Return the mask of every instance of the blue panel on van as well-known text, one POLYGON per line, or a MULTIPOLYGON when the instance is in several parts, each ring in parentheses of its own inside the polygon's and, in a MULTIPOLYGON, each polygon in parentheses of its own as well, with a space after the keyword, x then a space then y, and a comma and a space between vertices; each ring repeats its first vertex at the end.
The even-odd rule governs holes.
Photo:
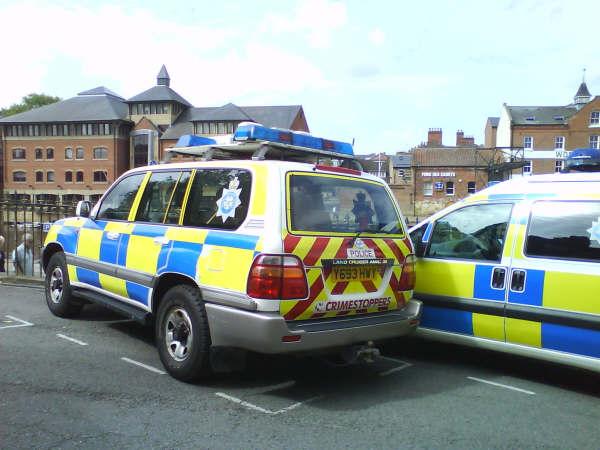
POLYGON ((195 279, 197 262, 202 250, 203 245, 199 243, 172 241, 169 247, 162 248, 158 258, 158 273, 173 272, 187 275, 195 279))
POLYGON ((133 300, 137 301, 145 305, 149 304, 148 303, 148 296, 149 288, 130 281, 126 281, 126 286, 128 297, 133 300))
MULTIPOLYGON (((526 269, 525 290, 522 292, 518 292, 510 291, 508 299, 509 303, 514 303, 535 306, 542 306, 542 305, 545 271, 541 270, 526 269)), ((508 281, 510 285, 510 278, 508 281)))
POLYGON ((100 261, 115 264, 117 263, 117 257, 119 240, 112 240, 107 238, 105 233, 103 233, 100 246, 100 261))
POLYGON ((576 354, 600 358, 600 331, 572 327, 546 323, 542 323, 542 348, 551 349, 576 354))
POLYGON ((79 228, 74 227, 70 226, 62 226, 58 231, 57 236, 57 240, 61 245, 66 253, 76 253, 76 247, 78 239, 79 228))
POLYGON ((481 299, 497 301, 505 301, 505 289, 494 289, 491 287, 492 273, 495 266, 483 265, 476 265, 475 269, 474 284, 474 297, 477 299, 481 299))
POLYGON ((85 283, 96 287, 100 287, 99 276, 98 272, 83 268, 77 266, 76 270, 77 278, 79 282, 85 283))
POLYGON ((470 335, 473 335, 472 313, 470 312, 452 309, 429 306, 425 305, 423 310, 420 327, 428 328, 470 335))
POLYGON ((130 235, 128 234, 121 234, 119 241, 119 251, 117 257, 117 264, 121 266, 125 266, 126 264, 127 253, 128 249, 129 239, 130 235))

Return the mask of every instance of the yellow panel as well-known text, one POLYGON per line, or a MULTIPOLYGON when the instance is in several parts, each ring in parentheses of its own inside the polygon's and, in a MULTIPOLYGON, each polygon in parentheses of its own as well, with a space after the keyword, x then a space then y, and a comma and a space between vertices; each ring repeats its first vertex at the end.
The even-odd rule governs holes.
POLYGON ((250 210, 250 214, 256 216, 264 216, 266 209, 266 202, 267 192, 266 194, 267 167, 258 165, 254 167, 255 178, 255 182, 253 188, 254 192, 253 193, 252 204, 250 210))
POLYGON ((104 230, 107 232, 115 232, 123 234, 131 234, 133 230, 135 223, 117 222, 108 222, 106 225, 104 230))
POLYGON ((419 258, 416 265, 416 284, 415 291, 430 294, 458 297, 473 298, 473 291, 475 264, 452 261, 447 262, 434 260, 427 260, 419 258))
POLYGON ((102 231, 88 228, 80 228, 77 249, 77 255, 95 260, 99 260, 100 251, 100 247, 102 239, 102 231))
POLYGON ((67 265, 68 273, 70 282, 77 282, 78 280, 77 274, 76 271, 76 267, 72 265, 67 265))
POLYGON ((61 227, 61 226, 57 225, 53 225, 48 232, 46 237, 45 240, 44 245, 48 245, 49 243, 54 242, 57 240, 57 236, 58 232, 61 227))
POLYGON ((75 217, 73 218, 66 218, 62 224, 64 226, 78 227, 82 227, 85 222, 86 218, 75 217))
POLYGON ((293 254, 297 256, 303 261, 310 250, 316 239, 315 237, 302 237, 301 239, 295 248, 293 254))
POLYGON ((132 269, 152 274, 156 273, 157 262, 162 246, 154 242, 153 238, 144 236, 130 235, 129 242, 127 249, 126 262, 126 267, 132 269))
POLYGON ((472 316, 474 336, 502 341, 505 339, 504 328, 504 317, 503 317, 473 313, 472 316))
POLYGON ((600 314, 600 274, 596 275, 591 275, 575 273, 553 272, 546 271, 545 276, 543 302, 543 307, 560 309, 580 312, 600 314))
POLYGON ((129 298, 126 287, 126 283, 125 280, 110 276, 100 273, 99 278, 100 286, 104 289, 113 293, 124 297, 129 298))
POLYGON ((235 291, 242 292, 246 292, 246 287, 248 272, 252 262, 254 252, 250 250, 225 247, 217 248, 212 247, 208 249, 205 247, 199 260, 197 272, 199 276, 199 282, 204 285, 224 288, 235 291))
POLYGON ((541 348, 541 323, 518 319, 508 318, 506 320, 506 338, 507 342, 541 348))
POLYGON ((169 227, 164 235, 167 239, 183 242, 199 243, 204 244, 206 236, 208 232, 207 230, 201 229, 178 227, 169 227))
POLYGON ((514 255, 517 258, 524 258, 524 254, 523 252, 524 246, 524 242, 526 230, 526 225, 514 225, 514 232, 516 237, 516 241, 514 255))
POLYGON ((322 254, 321 255, 321 259, 333 259, 339 250, 343 243, 343 238, 331 238, 328 242, 322 254))

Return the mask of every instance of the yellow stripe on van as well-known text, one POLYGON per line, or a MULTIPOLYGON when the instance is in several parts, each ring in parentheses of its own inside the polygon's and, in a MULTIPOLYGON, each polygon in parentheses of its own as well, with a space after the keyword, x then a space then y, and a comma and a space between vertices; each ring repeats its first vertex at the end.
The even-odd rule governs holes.
POLYGON ((428 294, 467 298, 473 298, 473 282, 475 270, 475 264, 469 263, 463 263, 456 261, 440 261, 428 259, 417 259, 416 270, 417 275, 415 291, 428 294), (419 272, 428 274, 428 277, 419 277, 419 272))
POLYGON ((255 180, 261 180, 263 181, 254 183, 253 189, 254 189, 250 214, 256 216, 264 216, 266 209, 267 194, 266 190, 267 172, 268 170, 266 166, 258 166, 258 165, 253 168, 255 175, 255 180))
POLYGON ((100 273, 99 278, 100 286, 104 289, 126 298, 130 298, 129 297, 126 286, 125 280, 114 277, 100 273))
POLYGON ((135 217, 137 213, 137 209, 141 200, 143 193, 148 182, 153 172, 147 171, 137 192, 134 200, 132 204, 128 218, 128 221, 131 222, 135 221, 135 217))
POLYGON ((124 234, 131 234, 133 230, 135 223, 118 222, 114 222, 110 221, 105 225, 104 231, 108 232, 112 232, 124 234))
POLYGON ((100 247, 102 239, 102 230, 99 230, 87 228, 80 228, 77 249, 77 255, 95 260, 100 260, 100 247))
POLYGON ((165 237, 172 240, 183 242, 199 243, 204 244, 208 231, 209 230, 203 229, 189 228, 179 227, 169 227, 165 233, 165 237))
POLYGON ((131 269, 149 273, 154 275, 156 273, 158 257, 162 247, 160 244, 155 243, 153 238, 144 236, 132 235, 129 238, 129 243, 127 248, 126 263, 126 267, 131 269))
POLYGON ((558 272, 546 271, 545 276, 543 299, 543 306, 547 308, 575 311, 585 313, 600 314, 600 278, 596 275, 580 274, 572 272, 558 272))
POLYGON ((541 348, 541 324, 542 323, 511 318, 506 318, 506 341, 512 343, 525 345, 538 348, 541 348))
POLYGON ((505 341, 504 325, 504 317, 503 317, 474 313, 472 314, 473 332, 474 336, 484 338, 492 339, 501 341, 505 341))
POLYGON ((77 282, 78 280, 77 274, 76 271, 76 266, 72 265, 67 265, 67 269, 70 283, 71 282, 77 282))

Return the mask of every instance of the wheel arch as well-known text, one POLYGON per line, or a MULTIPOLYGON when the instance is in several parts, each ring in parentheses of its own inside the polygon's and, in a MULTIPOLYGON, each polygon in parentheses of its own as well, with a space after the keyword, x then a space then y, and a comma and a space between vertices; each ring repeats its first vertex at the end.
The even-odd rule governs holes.
POLYGON ((63 248, 59 243, 53 242, 44 247, 42 255, 42 268, 45 273, 48 264, 50 260, 53 255, 59 252, 64 252, 63 248))
POLYGON ((161 300, 165 293, 171 288, 178 285, 184 284, 195 288, 202 294, 200 288, 194 279, 186 275, 178 273, 164 273, 156 280, 152 295, 152 313, 155 318, 161 301, 161 300))

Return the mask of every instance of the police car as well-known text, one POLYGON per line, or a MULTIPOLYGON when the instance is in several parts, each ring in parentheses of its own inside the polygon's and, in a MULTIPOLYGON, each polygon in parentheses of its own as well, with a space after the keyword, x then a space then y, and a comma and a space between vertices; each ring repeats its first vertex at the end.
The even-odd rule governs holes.
POLYGON ((420 335, 430 338, 515 353, 600 371, 600 173, 571 173, 525 177, 503 182, 480 192, 438 213, 411 229, 411 236, 416 247, 418 276, 414 294, 424 303, 420 335))
POLYGON ((201 161, 174 162, 133 169, 118 179, 91 210, 88 202, 79 203, 76 216, 55 222, 48 233, 43 253, 47 304, 51 312, 60 317, 76 316, 87 302, 98 303, 142 322, 154 322, 158 351, 166 370, 176 378, 187 381, 211 374, 219 350, 232 348, 267 353, 286 353, 338 349, 402 335, 412 332, 419 322, 421 303, 411 298, 415 279, 413 250, 402 216, 389 188, 382 180, 361 171, 350 145, 305 134, 245 123, 239 126, 231 142, 222 143, 203 137, 186 137, 181 142, 190 146, 172 149, 170 154, 194 156, 201 161))

